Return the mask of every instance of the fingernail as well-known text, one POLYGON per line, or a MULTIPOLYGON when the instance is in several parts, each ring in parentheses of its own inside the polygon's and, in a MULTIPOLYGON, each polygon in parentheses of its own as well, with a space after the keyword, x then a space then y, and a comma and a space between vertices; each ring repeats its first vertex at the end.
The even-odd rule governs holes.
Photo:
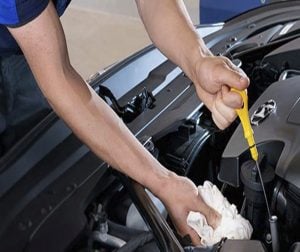
POLYGON ((240 82, 242 82, 246 80, 246 78, 242 76, 240 78, 240 82))
POLYGON ((249 81, 248 77, 241 76, 240 78, 240 82, 243 86, 245 84, 249 85, 249 81))

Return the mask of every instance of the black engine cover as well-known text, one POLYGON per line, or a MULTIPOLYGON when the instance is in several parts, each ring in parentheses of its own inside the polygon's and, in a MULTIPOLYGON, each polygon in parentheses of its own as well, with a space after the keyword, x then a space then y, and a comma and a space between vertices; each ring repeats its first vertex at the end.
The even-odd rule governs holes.
MULTIPOLYGON (((299 168, 300 162, 300 104, 299 100, 300 94, 300 77, 296 77, 286 80, 277 82, 271 85, 259 98, 255 103, 250 110, 250 115, 261 105, 271 99, 275 101, 277 105, 277 109, 257 126, 253 126, 254 134, 260 154, 265 154, 269 163, 275 168, 275 173, 280 177, 297 187, 300 188, 300 172, 299 168)), ((224 151, 221 163, 221 169, 219 175, 220 180, 234 186, 240 186, 239 173, 241 164, 246 160, 250 158, 248 147, 244 138, 242 127, 240 125, 233 135, 224 151)))

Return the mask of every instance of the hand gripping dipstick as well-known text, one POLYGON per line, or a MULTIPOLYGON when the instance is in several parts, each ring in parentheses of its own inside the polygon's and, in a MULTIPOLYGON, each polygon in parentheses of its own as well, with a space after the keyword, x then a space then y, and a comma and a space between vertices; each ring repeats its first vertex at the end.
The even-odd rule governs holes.
POLYGON ((257 168, 261 185, 265 200, 268 213, 269 220, 271 232, 273 252, 275 252, 279 251, 278 239, 277 224, 277 218, 276 216, 272 216, 270 210, 264 185, 258 160, 258 152, 256 144, 254 138, 253 130, 250 123, 248 108, 248 98, 246 89, 241 91, 233 88, 230 90, 240 94, 242 98, 243 102, 243 106, 241 109, 237 109, 236 111, 240 119, 242 126, 244 134, 244 136, 247 141, 250 151, 252 159, 255 161, 257 168))

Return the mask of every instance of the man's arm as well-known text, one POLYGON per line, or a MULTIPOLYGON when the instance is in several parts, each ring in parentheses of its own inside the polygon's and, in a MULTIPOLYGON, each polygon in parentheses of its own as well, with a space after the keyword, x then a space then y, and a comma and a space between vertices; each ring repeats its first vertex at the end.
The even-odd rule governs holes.
POLYGON ((247 87, 249 83, 248 79, 241 69, 236 68, 228 59, 221 57, 214 57, 197 33, 190 19, 182 0, 136 0, 140 14, 151 38, 154 43, 168 58, 181 67, 186 74, 191 78, 195 85, 198 95, 211 111, 214 120, 218 127, 222 129, 226 128, 236 117, 235 109, 242 107, 242 99, 236 92, 230 92, 229 88, 234 87, 241 90, 247 87))
POLYGON ((106 161, 113 167, 126 174, 149 189, 164 202, 174 220, 181 235, 190 234, 195 243, 200 243, 199 237, 186 225, 186 219, 189 211, 200 211, 206 216, 210 224, 215 225, 219 215, 206 205, 199 196, 197 188, 190 180, 176 175, 165 168, 142 146, 113 111, 83 80, 72 67, 69 60, 64 34, 58 17, 51 1, 49 5, 37 18, 23 26, 16 28, 8 28, 17 41, 23 52, 43 93, 55 111, 70 127, 73 131, 93 152, 106 161))
POLYGON ((165 169, 150 155, 144 149, 138 142, 121 120, 101 98, 84 81, 72 67, 69 61, 65 39, 61 25, 51 1, 49 5, 42 14, 28 24, 18 28, 8 28, 19 44, 42 91, 53 108, 56 112, 71 128, 75 134, 93 150, 96 154, 116 168, 143 184, 152 190, 156 191, 152 184, 161 183, 160 179, 168 177, 169 172, 165 169), (151 175, 153 180, 144 179, 151 175))

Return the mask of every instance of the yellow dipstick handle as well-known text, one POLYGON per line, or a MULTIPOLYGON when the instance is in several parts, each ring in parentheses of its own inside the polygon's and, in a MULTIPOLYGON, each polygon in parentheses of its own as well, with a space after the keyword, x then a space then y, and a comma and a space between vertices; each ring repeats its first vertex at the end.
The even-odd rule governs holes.
POLYGON ((248 98, 246 89, 241 91, 233 88, 230 90, 238 93, 241 95, 243 102, 243 106, 241 109, 237 109, 236 111, 240 119, 243 129, 244 133, 244 137, 245 137, 248 143, 248 147, 249 146, 252 159, 256 161, 258 160, 258 153, 256 145, 254 138, 253 131, 250 122, 248 108, 248 98))

